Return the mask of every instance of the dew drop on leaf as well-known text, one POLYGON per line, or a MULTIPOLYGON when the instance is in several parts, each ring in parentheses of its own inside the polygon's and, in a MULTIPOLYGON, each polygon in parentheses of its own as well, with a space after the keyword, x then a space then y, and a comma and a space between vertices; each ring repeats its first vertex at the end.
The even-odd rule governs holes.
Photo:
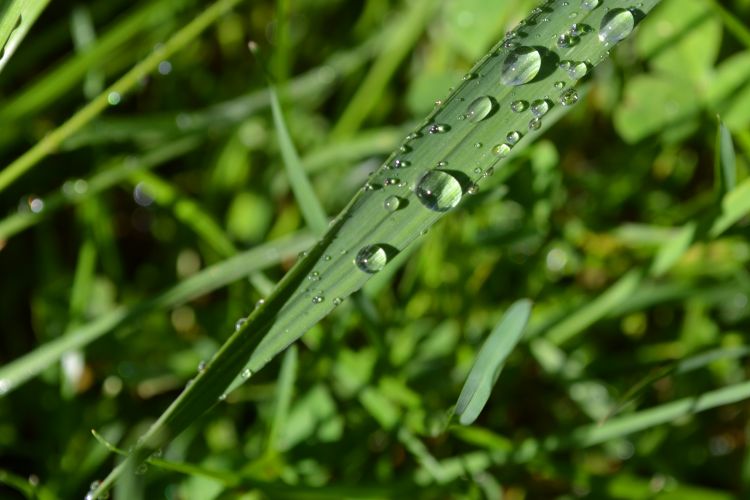
POLYGON ((635 23, 633 15, 630 11, 622 8, 614 8, 607 13, 602 20, 600 27, 598 36, 600 41, 606 44, 614 44, 627 37, 633 30, 635 23))
POLYGON ((491 97, 487 96, 481 96, 474 100, 469 106, 466 113, 469 121, 476 123, 486 118, 491 112, 494 105, 491 97))
POLYGON ((506 143, 511 146, 514 146, 521 138, 521 134, 517 131, 512 131, 507 134, 506 139, 506 143))
POLYGON ((315 304, 319 304, 323 302, 324 301, 324 297, 321 295, 315 295, 312 299, 312 303, 315 304))
POLYGON ((431 170, 422 175, 417 184, 415 189, 415 193, 420 202, 428 209, 440 212, 445 212, 455 207, 459 202, 462 196, 462 188, 457 179, 447 172, 438 170, 431 170))
POLYGON ((401 203, 399 198, 396 196, 388 196, 384 201, 383 205, 385 209, 389 212, 395 212, 399 207, 401 203))
POLYGON ((235 324, 235 331, 238 331, 244 325, 247 320, 247 318, 243 318, 245 317, 238 319, 235 324))
POLYGON ((502 143, 495 146, 492 150, 493 154, 494 154, 500 158, 504 158, 505 157, 509 154, 511 150, 511 146, 507 145, 509 144, 502 143))
POLYGON ((512 102, 510 106, 512 111, 516 113, 518 113, 522 112, 526 110, 528 106, 528 102, 523 100, 517 100, 512 102))
POLYGON ((357 254, 354 261, 355 265, 361 270, 370 274, 375 273, 383 269, 387 262, 387 254, 384 248, 379 245, 369 245, 362 248, 357 254))
POLYGON ((532 102, 531 107, 531 111, 534 116, 538 118, 544 116, 549 110, 549 102, 545 99, 539 99, 532 102))
POLYGON ((569 77, 574 80, 578 80, 584 77, 588 73, 588 68, 585 62, 580 62, 576 63, 572 63, 566 70, 569 77))
POLYGON ((541 67, 541 56, 538 50, 531 47, 522 46, 514 49, 510 52, 504 61, 502 67, 500 77, 501 82, 506 85, 513 86, 521 85, 532 81, 537 75, 541 67))
POLYGON ((600 0, 582 0, 581 5, 582 8, 586 10, 592 10, 598 6, 600 2, 600 0))
POLYGON ((560 95, 560 103, 564 106, 570 106, 574 104, 578 101, 579 97, 578 92, 574 89, 569 89, 565 91, 560 95))

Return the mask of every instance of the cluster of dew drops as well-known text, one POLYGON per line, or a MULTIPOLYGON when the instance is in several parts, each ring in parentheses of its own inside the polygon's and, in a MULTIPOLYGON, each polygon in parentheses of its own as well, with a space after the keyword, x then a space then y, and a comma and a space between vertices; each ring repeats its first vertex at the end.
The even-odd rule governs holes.
MULTIPOLYGON (((464 188, 455 176, 443 169, 448 164, 442 160, 436 167, 423 173, 414 187, 414 193, 421 204, 431 211, 446 212, 457 206, 464 194, 464 188)), ((511 87, 519 86, 533 81, 541 70, 542 55, 536 48, 519 44, 519 34, 513 31, 507 34, 501 45, 508 52, 502 64, 499 79, 502 84, 511 87)), ((612 8, 607 10, 598 29, 597 38, 606 49, 629 36, 635 25, 635 18, 631 9, 612 8)), ((379 244, 372 244, 362 247, 357 253, 353 262, 360 271, 370 274, 376 273, 384 268, 389 259, 388 246, 379 244)), ((542 127, 542 119, 555 104, 547 95, 531 101, 517 100, 510 103, 511 111, 518 114, 529 112, 528 131, 535 131, 542 127)), ((477 123, 489 118, 498 104, 491 96, 480 96, 473 100, 459 119, 477 123)), ((591 33, 594 29, 587 25, 577 23, 571 25, 566 31, 556 36, 556 46, 561 49, 570 48, 579 43, 581 37, 591 33)), ((517 130, 510 130, 501 141, 490 149, 496 159, 503 159, 523 137, 524 133, 517 130)), ((585 61, 562 60, 558 66, 574 82, 586 76, 592 63, 585 61)), ((557 98, 557 104, 566 107, 574 105, 580 98, 575 88, 566 88, 566 82, 557 81, 552 85, 560 92, 557 98)), ((403 199, 395 195, 384 198, 383 207, 388 212, 395 212, 405 204, 403 199)), ((432 123, 423 131, 430 135, 448 133, 451 127, 446 124, 432 123)), ((590 11, 603 6, 605 0, 579 0, 581 10, 590 11)), ((410 161, 397 158, 387 165, 388 170, 410 167, 410 161)), ((409 151, 409 143, 421 137, 421 133, 416 132, 407 136, 401 148, 402 154, 409 151)), ((394 176, 384 179, 384 186, 406 187, 406 183, 394 176)), ((521 22, 521 26, 540 17, 545 11, 541 6, 532 11, 530 19, 521 22)), ((324 292, 316 292, 310 301, 314 304, 322 304, 325 300, 324 292)), ((480 168, 475 169, 475 173, 482 174, 482 178, 492 175, 493 171, 492 166, 483 172, 480 168)), ((466 194, 474 194, 478 188, 475 183, 466 188, 466 194)), ((313 271, 310 275, 310 280, 320 280, 319 272, 313 271)), ((376 188, 368 182, 364 188, 367 192, 376 188)), ((336 298, 333 305, 339 305, 343 299, 336 298)), ((469 74, 464 79, 473 79, 477 75, 469 74)), ((572 2, 564 1, 562 5, 566 7, 572 2)), ((578 12, 573 12, 569 16, 576 17, 578 12)), ((242 326, 242 318, 238 323, 238 328, 242 326)), ((542 17, 541 22, 550 21, 542 17)))

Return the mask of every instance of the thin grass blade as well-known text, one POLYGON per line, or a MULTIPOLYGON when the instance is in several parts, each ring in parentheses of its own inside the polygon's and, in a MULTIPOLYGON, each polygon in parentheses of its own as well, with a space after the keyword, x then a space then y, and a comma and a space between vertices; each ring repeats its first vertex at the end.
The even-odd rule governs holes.
POLYGON ((0 42, 2 45, 0 51, 0 73, 9 61, 24 38, 33 25, 36 20, 46 7, 50 0, 12 0, 12 2, 7 3, 0 17, 0 42))

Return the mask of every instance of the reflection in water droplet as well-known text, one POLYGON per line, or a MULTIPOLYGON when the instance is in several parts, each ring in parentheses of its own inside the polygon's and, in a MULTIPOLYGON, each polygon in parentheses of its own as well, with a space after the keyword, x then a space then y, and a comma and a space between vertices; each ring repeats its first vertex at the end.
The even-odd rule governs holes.
POLYGON ((548 100, 544 99, 539 99, 532 102, 531 107, 531 111, 534 116, 538 118, 544 116, 549 110, 549 104, 548 100))
POLYGON ((450 210, 458 204, 463 193, 461 186, 457 179, 447 172, 438 170, 431 170, 422 175, 417 184, 415 190, 416 195, 420 202, 426 207, 431 210, 442 212, 450 210))
POLYGON ((249 379, 252 375, 252 371, 248 368, 247 368, 243 370, 241 374, 241 377, 246 380, 249 379))
POLYGON ((448 125, 440 124, 434 124, 429 127, 428 132, 430 134, 438 134, 447 132, 450 128, 448 125))
POLYGON ((518 131, 512 131, 507 134, 506 138, 506 142, 509 146, 513 146, 520 140, 522 136, 521 135, 518 131))
POLYGON ((582 0, 581 5, 582 8, 586 10, 592 10, 598 6, 600 2, 600 0, 582 0))
POLYGON ((614 44, 627 37, 633 30, 635 23, 632 13, 628 10, 620 8, 614 8, 607 13, 602 20, 599 31, 599 40, 606 44, 614 44))
POLYGON ((539 130, 541 127, 542 123, 540 118, 536 117, 529 121, 529 122, 528 126, 529 130, 539 130))
POLYGON ((517 100, 512 102, 510 107, 513 112, 518 113, 522 112, 526 110, 528 106, 528 102, 523 100, 517 100))
POLYGON ((388 196, 384 201, 384 207, 387 211, 391 212, 395 212, 399 207, 401 203, 399 198, 396 196, 388 196))
POLYGON ((560 95, 560 103, 564 106, 570 106, 576 103, 579 98, 578 94, 576 90, 571 88, 567 90, 560 95))
POLYGON ((247 320, 247 318, 243 318, 245 317, 238 319, 235 324, 235 331, 236 331, 240 330, 247 320))
POLYGON ((361 270, 367 273, 375 273, 383 269, 387 262, 388 257, 384 248, 379 245, 369 245, 362 248, 357 254, 354 260, 355 265, 361 270))
POLYGON ((588 68, 585 62, 580 62, 576 63, 572 63, 567 69, 567 73, 570 78, 576 80, 583 78, 588 72, 588 68))
POLYGON ((312 299, 312 303, 315 304, 319 304, 323 302, 324 301, 324 297, 321 295, 315 295, 312 299))
POLYGON ((509 154, 511 150, 511 146, 507 144, 503 143, 504 144, 499 144, 494 147, 492 151, 495 155, 501 158, 505 157, 509 154))
POLYGON ((502 66, 500 78, 501 82, 506 85, 515 86, 524 84, 533 80, 537 75, 541 67, 541 56, 538 50, 531 47, 524 47, 522 46, 514 49, 506 58, 502 66))
POLYGON ((565 86, 565 82, 561 81, 558 81, 554 83, 554 88, 555 88, 559 90, 563 89, 565 86))
POLYGON ((338 306, 343 303, 343 299, 341 297, 337 297, 333 299, 333 304, 334 306, 338 306))
POLYGON ((578 43, 580 39, 576 36, 574 36, 569 33, 564 33, 558 36, 557 43, 558 48, 569 48, 574 46, 578 43))
POLYGON ((308 279, 311 281, 319 281, 320 279, 320 273, 317 271, 313 271, 308 275, 308 279))
POLYGON ((469 106, 467 110, 467 116, 469 121, 476 123, 486 118, 491 112, 494 106, 492 98, 488 96, 481 96, 473 101, 469 106))

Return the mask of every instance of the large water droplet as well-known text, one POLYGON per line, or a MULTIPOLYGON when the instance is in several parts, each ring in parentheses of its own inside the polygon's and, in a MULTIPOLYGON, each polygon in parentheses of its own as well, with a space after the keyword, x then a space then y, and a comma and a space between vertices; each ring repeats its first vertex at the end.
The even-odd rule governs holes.
POLYGON ((375 273, 383 269, 387 262, 387 254, 384 248, 379 245, 369 245, 362 248, 357 254, 354 261, 355 265, 361 270, 367 273, 375 273))
POLYGON ((431 210, 442 212, 447 211, 455 207, 459 202, 462 196, 462 188, 457 179, 447 172, 438 170, 432 170, 425 173, 419 180, 415 189, 416 196, 424 206, 431 210))
POLYGON ((579 97, 578 92, 574 89, 568 89, 560 95, 560 99, 559 102, 564 106, 570 106, 574 104, 578 101, 579 97))
POLYGON ((532 102, 531 106, 531 110, 532 114, 536 117, 541 117, 545 115, 549 110, 549 102, 545 99, 539 99, 532 102))
POLYGON ((586 10, 592 10, 598 6, 600 2, 600 0, 583 0, 581 3, 581 7, 586 10))
POLYGON ((501 82, 507 85, 514 86, 521 85, 529 82, 537 76, 541 67, 541 56, 537 49, 530 47, 521 46, 516 48, 508 55, 503 63, 500 78, 501 82))
POLYGON ((473 101, 469 106, 467 110, 467 116, 469 121, 476 123, 486 118, 491 112, 494 106, 492 98, 488 96, 481 96, 473 101))
POLYGON ((383 205, 385 209, 389 212, 395 212, 399 207, 401 203, 399 198, 396 196, 388 196, 384 201, 383 205))
POLYGON ((606 44, 614 44, 627 37, 633 30, 635 23, 634 17, 630 11, 622 8, 614 8, 605 15, 602 20, 599 31, 599 37, 600 41, 606 44))
POLYGON ((588 65, 584 62, 579 62, 577 63, 572 63, 566 70, 569 77, 574 80, 578 80, 582 78, 586 75, 588 71, 588 65))

